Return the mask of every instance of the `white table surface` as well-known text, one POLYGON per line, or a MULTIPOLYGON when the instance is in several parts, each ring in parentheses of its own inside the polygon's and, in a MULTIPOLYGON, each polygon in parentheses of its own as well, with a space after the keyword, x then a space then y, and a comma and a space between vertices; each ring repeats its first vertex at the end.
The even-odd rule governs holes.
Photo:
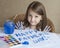
MULTIPOLYGON (((14 47, 9 47, 9 45, 3 41, 1 39, 0 41, 0 48, 18 48, 19 47, 24 48, 22 47, 26 48, 26 46, 18 45, 18 47, 14 46, 16 47, 12 46, 14 47)), ((0 28, 0 36, 4 36, 7 35, 2 32, 4 32, 3 28, 0 28)), ((60 38, 60 34, 56 34, 59 36, 60 38)))

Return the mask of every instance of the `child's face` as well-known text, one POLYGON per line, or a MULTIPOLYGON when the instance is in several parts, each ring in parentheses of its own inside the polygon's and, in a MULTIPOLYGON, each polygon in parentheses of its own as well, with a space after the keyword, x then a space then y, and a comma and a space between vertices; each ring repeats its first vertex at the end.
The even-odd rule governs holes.
POLYGON ((35 26, 41 21, 39 20, 43 20, 42 19, 41 15, 38 14, 31 10, 29 10, 28 17, 28 21, 30 24, 30 26, 35 26))

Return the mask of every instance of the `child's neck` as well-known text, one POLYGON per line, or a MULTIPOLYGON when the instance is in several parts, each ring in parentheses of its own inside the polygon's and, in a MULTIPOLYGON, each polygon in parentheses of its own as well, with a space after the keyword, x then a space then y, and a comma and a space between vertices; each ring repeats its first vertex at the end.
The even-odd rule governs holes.
POLYGON ((30 26, 31 29, 35 30, 36 28, 36 26, 30 26))

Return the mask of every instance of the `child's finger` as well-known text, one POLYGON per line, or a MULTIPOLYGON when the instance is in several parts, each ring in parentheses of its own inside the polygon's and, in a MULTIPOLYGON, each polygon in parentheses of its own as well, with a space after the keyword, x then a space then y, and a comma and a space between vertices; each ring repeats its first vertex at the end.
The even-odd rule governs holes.
POLYGON ((18 29, 18 28, 15 24, 15 28, 18 29))
POLYGON ((46 26, 44 30, 45 32, 49 32, 51 30, 50 27, 51 26, 46 26))
POLYGON ((46 30, 48 26, 47 26, 43 29, 46 30))
POLYGON ((47 25, 44 29, 44 32, 46 30, 48 26, 47 25))
POLYGON ((16 24, 17 27, 19 28, 20 25, 19 20, 16 24))
POLYGON ((21 26, 21 22, 18 21, 18 26, 20 27, 21 26))
POLYGON ((51 28, 47 31, 49 32, 51 29, 51 28))
POLYGON ((18 22, 17 21, 16 26, 18 26, 18 22))
POLYGON ((50 29, 50 26, 49 26, 45 29, 48 30, 50 29))

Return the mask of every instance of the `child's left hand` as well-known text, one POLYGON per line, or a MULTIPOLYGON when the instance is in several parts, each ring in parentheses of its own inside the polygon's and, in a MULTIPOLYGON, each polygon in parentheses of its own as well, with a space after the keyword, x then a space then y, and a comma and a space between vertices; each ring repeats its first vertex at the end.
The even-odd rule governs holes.
POLYGON ((43 31, 45 32, 49 32, 51 30, 50 26, 47 25, 44 29, 43 31))

